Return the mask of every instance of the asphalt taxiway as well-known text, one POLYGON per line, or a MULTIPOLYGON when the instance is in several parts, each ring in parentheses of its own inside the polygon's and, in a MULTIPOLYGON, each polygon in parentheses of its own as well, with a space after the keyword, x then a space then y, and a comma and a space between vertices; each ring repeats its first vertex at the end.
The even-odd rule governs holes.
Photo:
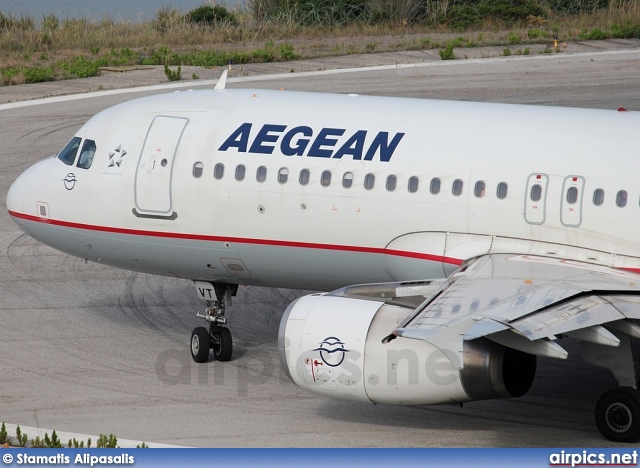
MULTIPOLYGON (((236 348, 232 362, 193 363, 187 346, 192 328, 201 324, 194 314, 202 306, 190 281, 132 273, 85 262, 50 249, 20 232, 4 210, 0 212, 0 421, 79 434, 115 433, 119 438, 177 445, 213 447, 485 447, 616 446, 600 437, 593 420, 593 405, 602 392, 616 383, 608 372, 571 358, 566 362, 540 358, 537 378, 529 394, 519 399, 477 402, 459 406, 399 407, 362 404, 325 399, 305 392, 289 382, 280 368, 276 347, 278 323, 286 306, 304 291, 241 287, 229 315, 236 348)), ((410 61, 384 53, 375 64, 375 53, 366 58, 376 68, 348 70, 348 58, 332 59, 339 67, 306 62, 249 66, 231 76, 227 86, 504 102, 640 110, 640 48, 446 62, 435 60, 410 61)), ((109 74, 85 81, 0 88, 0 121, 0 200, 4 200, 10 183, 31 164, 59 150, 89 117, 108 106, 145 94, 175 91, 162 82, 161 70, 141 70, 134 76, 109 74), (157 88, 128 89, 128 80, 157 88), (74 91, 94 91, 92 96, 73 96, 74 91)), ((564 122, 550 120, 548 132, 531 138, 561 137, 564 122)), ((190 87, 213 86, 203 78, 179 85, 190 87)), ((579 344, 563 342, 563 346, 575 352, 579 344)), ((221 70, 201 71, 216 78, 221 70)))

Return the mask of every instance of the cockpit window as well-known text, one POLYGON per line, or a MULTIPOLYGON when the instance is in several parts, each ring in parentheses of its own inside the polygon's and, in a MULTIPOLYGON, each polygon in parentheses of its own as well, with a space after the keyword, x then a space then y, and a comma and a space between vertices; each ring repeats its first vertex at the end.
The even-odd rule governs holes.
POLYGON ((74 137, 63 149, 57 156, 61 161, 70 166, 74 164, 77 155, 81 140, 82 139, 78 137, 74 137))
POLYGON ((78 160, 77 167, 84 169, 89 169, 91 166, 95 155, 96 149, 96 145, 94 140, 85 139, 80 152, 80 156, 78 160))

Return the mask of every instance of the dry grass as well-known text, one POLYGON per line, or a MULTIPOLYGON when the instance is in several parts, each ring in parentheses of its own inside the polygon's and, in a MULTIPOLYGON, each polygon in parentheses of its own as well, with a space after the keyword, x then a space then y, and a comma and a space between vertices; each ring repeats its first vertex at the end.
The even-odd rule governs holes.
MULTIPOLYGON (((24 70, 31 69, 45 73, 51 68, 50 80, 77 75, 60 73, 61 63, 79 57, 86 57, 90 60, 118 60, 118 63, 138 62, 162 49, 180 53, 206 51, 244 52, 250 54, 264 46, 268 42, 293 44, 293 54, 269 57, 258 54, 264 60, 400 50, 439 48, 458 37, 463 36, 466 46, 495 45, 508 44, 509 32, 518 37, 522 43, 541 42, 557 34, 563 41, 576 39, 595 27, 607 32, 615 25, 640 25, 640 0, 611 0, 609 8, 599 11, 569 15, 549 14, 547 18, 531 17, 528 24, 517 27, 489 19, 473 31, 460 32, 439 24, 413 23, 402 20, 371 24, 362 23, 328 26, 304 26, 297 23, 293 17, 282 14, 275 19, 259 19, 248 10, 238 9, 233 11, 237 23, 225 23, 210 27, 189 23, 178 9, 163 8, 158 11, 153 21, 136 24, 128 22, 117 22, 107 17, 96 23, 82 18, 61 20, 51 14, 38 22, 28 17, 13 18, 0 15, 0 84, 14 84, 34 80, 25 78, 24 70), (532 38, 528 32, 533 28, 540 30, 541 36, 532 38)), ((439 11, 446 10, 447 2, 437 1, 439 11)))

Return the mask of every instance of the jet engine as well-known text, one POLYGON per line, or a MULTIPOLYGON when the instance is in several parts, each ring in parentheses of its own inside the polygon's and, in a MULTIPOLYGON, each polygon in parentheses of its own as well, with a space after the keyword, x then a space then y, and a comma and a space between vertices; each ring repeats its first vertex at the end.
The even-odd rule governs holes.
POLYGON ((282 365, 290 379, 300 387, 322 396, 384 404, 415 405, 454 403, 485 399, 523 396, 528 391, 534 379, 536 368, 536 357, 498 344, 485 338, 463 341, 461 336, 456 334, 444 340, 432 340, 435 344, 421 339, 397 338, 389 339, 390 335, 412 312, 414 308, 388 299, 355 297, 344 294, 329 293, 305 296, 292 303, 283 315, 279 331, 279 348, 282 365))

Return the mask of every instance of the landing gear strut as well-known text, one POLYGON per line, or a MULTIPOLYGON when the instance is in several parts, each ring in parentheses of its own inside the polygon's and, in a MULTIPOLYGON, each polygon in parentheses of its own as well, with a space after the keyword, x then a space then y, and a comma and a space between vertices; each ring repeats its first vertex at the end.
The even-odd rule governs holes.
MULTIPOLYGON (((211 285, 215 294, 216 300, 207 300, 205 313, 198 312, 197 317, 204 319, 209 323, 209 327, 197 327, 193 330, 191 338, 191 354, 194 361, 198 363, 203 363, 207 361, 211 350, 218 361, 230 361, 232 354, 232 336, 230 330, 223 326, 228 322, 225 316, 225 309, 227 304, 231 305, 231 297, 236 295, 238 285, 215 283, 211 285)), ((204 292, 200 290, 201 296, 205 296, 204 292)))

